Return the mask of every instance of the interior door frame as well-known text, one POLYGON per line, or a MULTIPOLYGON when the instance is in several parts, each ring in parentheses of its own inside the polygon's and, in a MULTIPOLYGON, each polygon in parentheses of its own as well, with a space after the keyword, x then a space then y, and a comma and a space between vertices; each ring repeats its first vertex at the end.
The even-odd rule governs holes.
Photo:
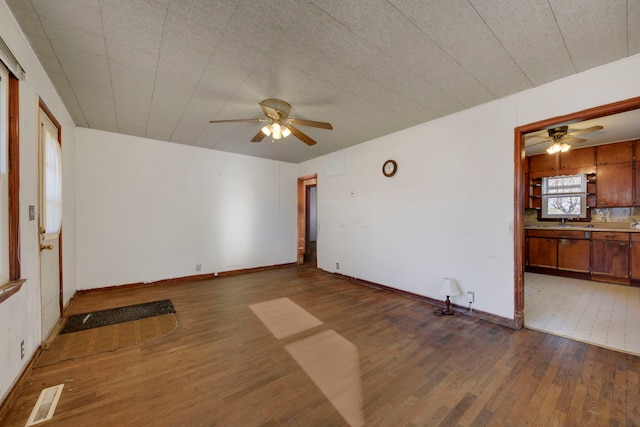
POLYGON ((298 178, 297 185, 297 255, 296 253, 297 260, 296 262, 299 266, 303 264, 306 251, 309 247, 309 223, 308 225, 309 193, 311 187, 317 187, 317 174, 313 174, 298 178))
POLYGON ((514 319, 515 327, 519 329, 523 327, 525 319, 524 306, 524 276, 525 252, 524 212, 526 199, 525 188, 525 151, 524 134, 540 131, 558 123, 573 121, 583 121, 620 113, 633 110, 640 109, 640 97, 636 97, 576 112, 539 121, 514 128, 514 227, 514 319))
MULTIPOLYGON (((63 231, 61 227, 58 239, 59 251, 58 263, 59 265, 59 315, 62 316, 64 306, 63 293, 64 286, 63 285, 63 231)), ((62 151, 62 127, 44 101, 39 97, 39 107, 58 130, 58 143, 62 151)), ((38 171, 41 172, 41 166, 38 166, 38 171)), ((39 180, 43 179, 39 175, 39 180)), ((42 143, 39 139, 38 144, 42 143)), ((37 150, 41 150, 40 146, 37 150)), ((39 157, 37 162, 40 162, 39 157)))

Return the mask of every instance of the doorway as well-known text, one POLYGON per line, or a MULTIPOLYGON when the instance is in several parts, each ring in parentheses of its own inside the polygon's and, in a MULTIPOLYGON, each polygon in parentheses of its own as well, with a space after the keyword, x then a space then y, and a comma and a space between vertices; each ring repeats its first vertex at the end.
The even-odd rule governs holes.
POLYGON ((306 262, 316 264, 316 258, 315 245, 317 241, 317 175, 315 174, 298 178, 297 223, 297 265, 305 264, 306 262))
POLYGON ((558 123, 578 122, 612 115, 638 109, 640 108, 640 97, 629 99, 565 115, 544 120, 515 128, 514 133, 514 175, 514 270, 514 327, 523 328, 525 324, 524 276, 525 256, 525 240, 524 219, 525 203, 527 195, 525 190, 527 186, 525 180, 525 145, 524 138, 525 134, 539 131, 550 127, 558 123))
POLYGON ((61 316, 63 304, 61 224, 62 226, 62 164, 61 141, 61 126, 41 100, 39 112, 38 163, 39 180, 38 193, 40 265, 41 326, 41 339, 45 341, 54 328, 61 316))

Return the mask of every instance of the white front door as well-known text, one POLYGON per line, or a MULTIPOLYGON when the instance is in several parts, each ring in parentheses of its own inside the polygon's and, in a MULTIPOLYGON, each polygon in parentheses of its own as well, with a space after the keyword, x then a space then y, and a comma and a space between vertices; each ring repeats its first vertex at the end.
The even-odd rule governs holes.
POLYGON ((62 203, 61 192, 61 151, 59 143, 59 129, 49 117, 44 110, 40 109, 39 156, 39 229, 40 251, 40 278, 41 296, 42 340, 46 340, 61 316, 61 303, 62 289, 60 279, 60 249, 61 207, 62 203))

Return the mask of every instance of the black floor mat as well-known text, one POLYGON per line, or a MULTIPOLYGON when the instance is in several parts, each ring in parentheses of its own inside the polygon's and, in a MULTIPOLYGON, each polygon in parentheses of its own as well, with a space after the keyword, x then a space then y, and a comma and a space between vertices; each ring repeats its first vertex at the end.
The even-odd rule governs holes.
POLYGON ((171 300, 163 300, 105 310, 88 313, 77 314, 69 317, 60 333, 62 334, 131 321, 176 312, 171 300))

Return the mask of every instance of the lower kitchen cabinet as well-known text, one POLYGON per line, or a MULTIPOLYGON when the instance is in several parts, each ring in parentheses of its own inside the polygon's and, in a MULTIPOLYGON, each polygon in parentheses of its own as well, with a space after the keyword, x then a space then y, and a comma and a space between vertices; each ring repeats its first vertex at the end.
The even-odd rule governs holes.
POLYGON ((581 239, 582 240, 576 239, 560 238, 558 241, 557 251, 558 253, 557 258, 558 270, 575 271, 573 272, 590 273, 590 256, 591 246, 589 240, 581 239))
POLYGON ((630 268, 631 280, 636 281, 640 281, 640 233, 632 233, 631 236, 630 259, 630 268))
POLYGON ((640 233, 629 232, 585 231, 556 229, 552 230, 536 229, 528 229, 526 233, 526 255, 525 270, 534 272, 566 276, 627 285, 640 285, 640 233))
POLYGON ((591 259, 591 273, 594 280, 623 284, 629 284, 630 260, 630 252, 629 233, 611 232, 593 232, 592 238, 591 259))
POLYGON ((557 239, 548 237, 528 237, 528 265, 534 267, 557 268, 557 239))

